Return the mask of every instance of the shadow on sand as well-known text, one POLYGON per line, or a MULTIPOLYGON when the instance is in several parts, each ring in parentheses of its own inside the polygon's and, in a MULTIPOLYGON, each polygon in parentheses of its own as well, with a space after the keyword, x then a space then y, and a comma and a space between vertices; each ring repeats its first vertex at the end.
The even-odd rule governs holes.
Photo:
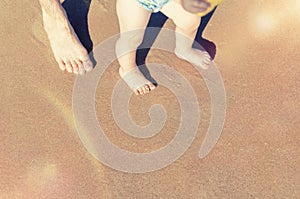
MULTIPOLYGON (((66 11, 69 20, 80 41, 90 54, 90 57, 95 66, 96 64, 92 51, 93 49, 93 43, 90 36, 89 32, 88 23, 88 14, 90 6, 92 0, 65 0, 62 5, 66 11)), ((168 17, 160 12, 154 13, 151 16, 147 27, 155 27, 159 29, 155 29, 150 30, 146 29, 143 41, 137 50, 136 61, 137 65, 141 67, 142 71, 147 77, 151 77, 145 65, 145 61, 148 54, 150 50, 149 46, 152 46, 160 31, 160 28, 164 25, 168 18, 168 17)), ((213 42, 206 39, 202 37, 202 34, 213 14, 216 8, 205 16, 201 18, 201 23, 198 29, 193 47, 200 49, 201 45, 210 55, 214 59, 216 52, 216 46, 213 42)))

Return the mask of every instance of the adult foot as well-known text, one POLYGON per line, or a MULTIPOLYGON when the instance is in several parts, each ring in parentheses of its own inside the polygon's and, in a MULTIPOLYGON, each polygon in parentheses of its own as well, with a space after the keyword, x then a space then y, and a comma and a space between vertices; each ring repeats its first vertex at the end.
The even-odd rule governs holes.
POLYGON ((211 62, 211 58, 209 54, 205 51, 203 51, 196 49, 192 49, 192 48, 189 50, 180 50, 176 49, 175 52, 175 53, 178 57, 187 61, 190 62, 190 63, 202 68, 203 69, 208 69, 209 66, 211 62))
POLYGON ((148 93, 156 88, 150 81, 145 78, 145 77, 141 72, 138 67, 131 68, 129 69, 125 69, 121 67, 119 69, 119 73, 121 77, 126 83, 134 92, 137 95, 143 95, 148 93))
POLYGON ((86 50, 82 45, 72 27, 66 18, 54 17, 43 14, 44 27, 48 36, 53 53, 56 60, 59 66, 62 71, 66 70, 70 73, 80 74, 84 74, 92 70, 93 65, 86 50))

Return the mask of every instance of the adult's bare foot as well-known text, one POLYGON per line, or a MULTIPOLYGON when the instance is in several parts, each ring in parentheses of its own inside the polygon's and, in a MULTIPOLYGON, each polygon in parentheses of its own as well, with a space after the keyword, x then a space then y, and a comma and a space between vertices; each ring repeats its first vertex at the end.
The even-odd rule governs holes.
POLYGON ((61 70, 66 70, 71 73, 80 74, 84 74, 92 70, 93 65, 86 50, 81 43, 73 29, 68 20, 65 12, 62 7, 58 4, 59 8, 56 12, 49 12, 45 11, 42 6, 43 14, 44 27, 48 36, 53 53, 56 60, 61 70))

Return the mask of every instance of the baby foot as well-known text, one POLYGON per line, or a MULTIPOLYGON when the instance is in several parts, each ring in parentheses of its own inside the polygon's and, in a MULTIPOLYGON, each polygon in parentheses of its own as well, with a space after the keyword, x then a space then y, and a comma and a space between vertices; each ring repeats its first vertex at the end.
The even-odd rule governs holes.
POLYGON ((59 19, 54 17, 52 18, 44 15, 44 26, 49 39, 52 50, 55 58, 61 70, 66 70, 70 73, 83 74, 92 70, 93 65, 86 50, 82 45, 72 27, 70 24, 64 25, 63 21, 59 21, 59 19))
POLYGON ((122 78, 126 83, 134 92, 137 95, 143 95, 148 93, 156 88, 150 81, 145 78, 145 77, 140 71, 138 67, 134 67, 133 69, 125 70, 121 67, 119 69, 119 73, 122 78))
POLYGON ((208 69, 209 66, 211 62, 211 58, 209 54, 205 51, 203 51, 196 49, 190 48, 192 49, 186 50, 181 50, 175 49, 175 53, 178 57, 187 61, 190 62, 190 63, 202 68, 203 69, 208 69))

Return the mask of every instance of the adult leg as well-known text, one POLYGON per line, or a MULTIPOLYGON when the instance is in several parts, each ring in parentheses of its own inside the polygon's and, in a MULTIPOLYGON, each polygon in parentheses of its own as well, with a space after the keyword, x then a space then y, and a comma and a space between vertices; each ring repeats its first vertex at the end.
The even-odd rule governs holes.
POLYGON ((82 45, 69 22, 65 11, 58 0, 38 0, 42 8, 44 27, 48 36, 53 53, 55 58, 58 63, 61 70, 66 70, 71 73, 76 73, 83 74, 88 71, 92 70, 93 67, 86 50, 82 45))
MULTIPOLYGON (((133 70, 137 68, 135 60, 136 60, 136 50, 142 41, 144 34, 145 29, 151 13, 143 8, 136 0, 117 0, 117 6, 116 4, 117 13, 119 21, 120 31, 121 34, 119 39, 116 44, 116 53, 121 67, 119 71, 121 76, 121 77, 125 77, 126 74, 133 70)), ((137 94, 143 94, 147 93, 155 88, 153 84, 145 79, 145 83, 138 88, 134 88, 134 92, 137 94)))

